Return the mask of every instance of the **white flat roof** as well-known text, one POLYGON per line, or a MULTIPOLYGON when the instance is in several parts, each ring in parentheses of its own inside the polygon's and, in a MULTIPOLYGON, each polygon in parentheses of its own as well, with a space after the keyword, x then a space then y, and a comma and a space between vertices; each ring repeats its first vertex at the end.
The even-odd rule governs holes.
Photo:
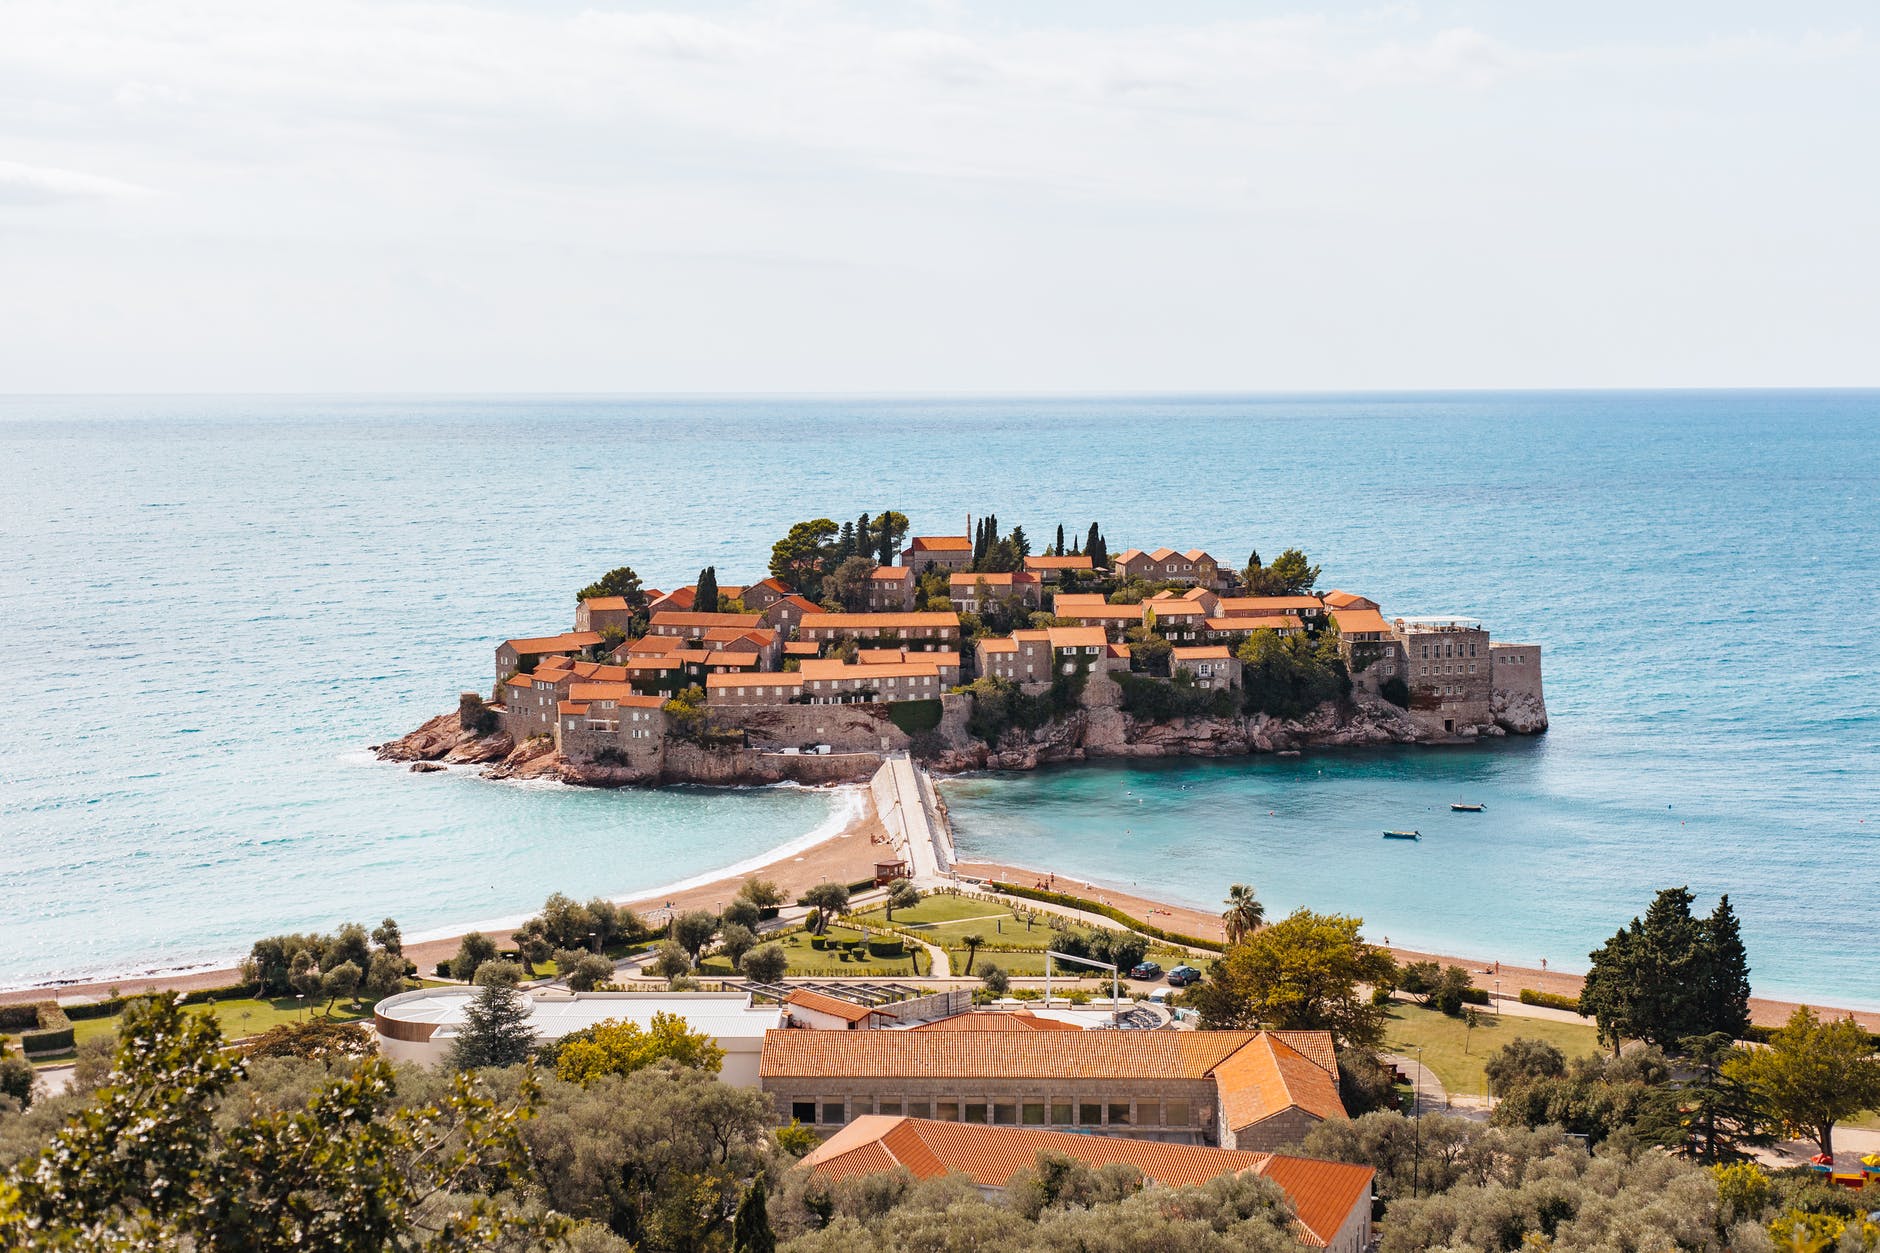
MULTIPOLYGON (((609 1019, 650 1027, 654 1014, 662 1012, 682 1016, 691 1028, 718 1039, 739 1038, 761 1039, 765 1031, 781 1026, 781 1009, 775 1006, 752 1007, 744 993, 585 993, 524 993, 531 1005, 530 1021, 539 1039, 554 1039, 609 1019)), ((480 989, 452 987, 420 990, 380 1003, 375 1013, 397 1021, 438 1024, 440 1029, 433 1038, 447 1038, 464 1019, 464 1011, 480 989)))

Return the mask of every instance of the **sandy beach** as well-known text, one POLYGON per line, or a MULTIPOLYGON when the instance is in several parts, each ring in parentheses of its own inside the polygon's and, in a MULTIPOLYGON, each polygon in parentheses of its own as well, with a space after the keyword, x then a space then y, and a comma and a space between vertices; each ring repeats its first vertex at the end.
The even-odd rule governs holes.
MULTIPOLYGON (((775 880, 790 900, 821 881, 853 882, 872 875, 877 855, 888 857, 886 832, 865 789, 861 791, 862 811, 841 832, 809 848, 788 852, 758 867, 696 885, 617 898, 617 902, 645 914, 669 907, 681 912, 693 909, 720 910, 733 899, 746 878, 759 877, 775 880)), ((230 986, 240 977, 232 966, 179 974, 97 981, 0 992, 0 1004, 42 1000, 50 996, 71 1000, 161 990, 187 991, 230 986)), ((453 935, 407 943, 404 951, 424 976, 456 953, 463 931, 453 935)), ((512 933, 505 928, 485 931, 504 946, 512 933)), ((586 899, 596 894, 571 885, 567 894, 586 899)))
MULTIPOLYGON (((962 875, 998 880, 1024 886, 1041 886, 1109 903, 1142 920, 1173 931, 1219 941, 1224 934, 1220 916, 1181 906, 1173 906, 1099 883, 995 863, 960 863, 956 868, 962 875)), ((1504 996, 1514 997, 1524 988, 1578 997, 1584 978, 1577 974, 1504 963, 1482 958, 1432 953, 1386 945, 1400 963, 1424 960, 1460 965, 1471 971, 1476 985, 1492 992, 1498 979, 1504 996)), ((1752 1023, 1765 1026, 1781 1026, 1799 1002, 1753 997, 1750 1003, 1752 1023)), ((1816 1011, 1852 1016, 1869 1030, 1880 1031, 1880 1012, 1838 1009, 1821 1003, 1808 1002, 1816 1011)))

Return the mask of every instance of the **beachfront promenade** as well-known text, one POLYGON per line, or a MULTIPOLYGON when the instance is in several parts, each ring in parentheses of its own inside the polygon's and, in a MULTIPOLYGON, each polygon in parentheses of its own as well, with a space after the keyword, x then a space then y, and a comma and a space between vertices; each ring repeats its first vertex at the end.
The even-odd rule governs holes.
POLYGON ((928 773, 903 752, 890 755, 874 775, 870 785, 876 809, 895 849, 901 854, 916 885, 927 889, 949 881, 954 861, 951 833, 928 773))

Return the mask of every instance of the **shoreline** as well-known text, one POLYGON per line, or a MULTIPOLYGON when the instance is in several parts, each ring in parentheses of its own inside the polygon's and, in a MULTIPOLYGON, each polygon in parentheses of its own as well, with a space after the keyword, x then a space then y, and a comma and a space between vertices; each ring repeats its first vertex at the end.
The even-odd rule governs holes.
MULTIPOLYGON (((959 874, 980 878, 994 878, 1024 886, 1053 882, 1059 890, 1109 903, 1146 922, 1200 938, 1220 939, 1225 936, 1220 917, 1188 906, 1174 905, 1098 881, 1003 862, 963 861, 954 866, 959 874)), ((1429 960, 1458 965, 1470 971, 1477 985, 1490 991, 1499 977, 1505 998, 1516 998, 1522 988, 1577 997, 1585 978, 1580 974, 1549 968, 1546 972, 1527 966, 1383 944, 1401 962, 1429 960)), ((1795 1008, 1805 1004, 1823 1014, 1852 1017, 1869 1031, 1880 1032, 1880 1009, 1850 1008, 1813 1000, 1800 1001, 1752 995, 1750 1002, 1751 1022, 1760 1026, 1780 1026, 1795 1008)))
MULTIPOLYGON (((850 882, 873 874, 876 852, 888 838, 866 786, 845 784, 826 789, 840 794, 837 811, 811 830, 769 850, 723 867, 624 895, 567 891, 580 900, 599 895, 645 915, 670 906, 677 911, 724 906, 747 877, 773 878, 791 899, 823 880, 850 882), (827 829, 840 819, 842 825, 832 832, 827 829)), ((228 986, 240 978, 234 965, 206 965, 159 972, 46 984, 0 991, 0 1005, 64 998, 100 999, 114 989, 125 995, 156 991, 188 992, 228 986)), ((413 934, 404 943, 405 956, 416 964, 422 979, 439 963, 454 956, 463 935, 479 930, 506 946, 514 929, 539 910, 481 922, 455 923, 413 934)))
MULTIPOLYGON (((822 881, 851 882, 873 874, 875 853, 889 838, 866 786, 843 783, 829 790, 848 794, 841 811, 808 832, 766 852, 659 887, 607 899, 645 915, 665 910, 722 909, 745 878, 759 876, 774 879, 791 898, 822 881), (832 834, 818 834, 839 819, 844 824, 832 834)), ((1204 938, 1224 938, 1219 915, 1093 880, 1009 862, 961 861, 953 867, 960 876, 1046 886, 1109 903, 1148 923, 1204 938)), ((224 966, 0 991, 0 1004, 70 997, 98 997, 115 988, 122 994, 167 990, 184 992, 226 986, 238 979, 236 968, 224 966)), ((1504 996, 1512 1000, 1524 988, 1577 997, 1585 977, 1578 973, 1384 944, 1399 962, 1431 960, 1468 969, 1478 986, 1491 990, 1499 977, 1504 996)), ((506 946, 512 930, 533 913, 476 923, 454 924, 413 934, 404 951, 421 974, 454 955, 463 935, 479 930, 506 946)), ((1799 1004, 1836 1017, 1850 1016, 1870 1031, 1880 1032, 1880 1009, 1851 1008, 1814 1000, 1792 1000, 1751 995, 1752 1024, 1778 1027, 1799 1004)))

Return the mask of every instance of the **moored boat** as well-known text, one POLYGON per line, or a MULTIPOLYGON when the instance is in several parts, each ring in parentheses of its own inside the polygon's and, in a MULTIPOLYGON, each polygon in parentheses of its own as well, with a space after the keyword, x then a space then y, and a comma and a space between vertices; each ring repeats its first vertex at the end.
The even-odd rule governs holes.
POLYGON ((1420 832, 1416 830, 1385 830, 1382 838, 1405 840, 1420 840, 1420 832))
POLYGON ((1486 809, 1484 804, 1477 802, 1456 801, 1451 803, 1450 807, 1452 811, 1463 812, 1482 812, 1486 809))

